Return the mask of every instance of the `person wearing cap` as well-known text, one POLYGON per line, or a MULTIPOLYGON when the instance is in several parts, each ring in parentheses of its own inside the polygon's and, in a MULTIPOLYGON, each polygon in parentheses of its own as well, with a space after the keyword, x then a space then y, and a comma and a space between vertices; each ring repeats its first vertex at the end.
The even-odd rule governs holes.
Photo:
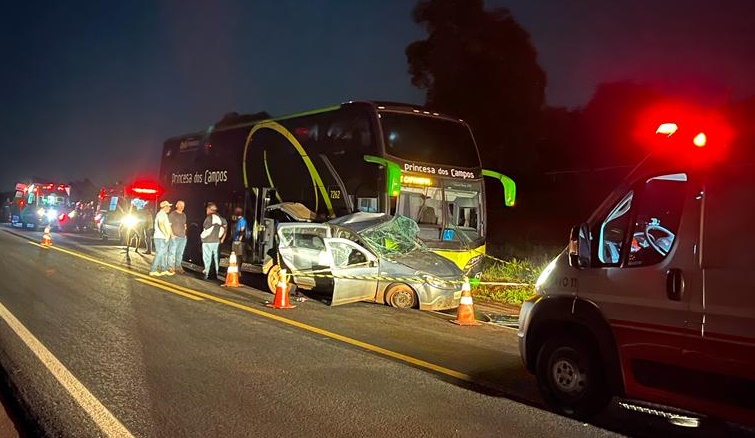
POLYGON ((200 235, 202 245, 202 249, 204 269, 203 271, 205 280, 216 279, 219 272, 219 245, 225 239, 227 231, 227 221, 217 214, 217 205, 211 202, 207 204, 206 211, 207 215, 203 223, 203 230, 200 235), (213 259, 215 264, 215 276, 211 277, 210 275, 213 259))
POLYGON ((155 255, 149 275, 153 276, 168 275, 173 275, 173 272, 168 270, 169 266, 168 259, 169 242, 172 237, 172 233, 171 226, 168 214, 172 205, 170 202, 164 200, 159 205, 160 209, 155 217, 153 240, 155 248, 155 255))

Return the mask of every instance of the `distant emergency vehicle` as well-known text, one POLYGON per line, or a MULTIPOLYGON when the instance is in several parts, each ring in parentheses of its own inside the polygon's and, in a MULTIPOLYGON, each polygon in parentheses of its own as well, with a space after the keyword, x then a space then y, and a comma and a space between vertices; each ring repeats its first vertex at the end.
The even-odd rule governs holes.
POLYGON ((602 410, 613 395, 621 397, 623 406, 673 419, 690 418, 696 422, 699 414, 755 426, 755 277, 751 274, 755 261, 755 157, 751 138, 734 140, 730 127, 717 115, 689 107, 674 107, 678 115, 669 120, 655 118, 654 128, 641 141, 651 147, 651 154, 603 203, 586 222, 573 228, 568 249, 551 262, 537 281, 537 295, 524 303, 520 314, 519 347, 526 368, 537 376, 539 390, 550 406, 561 413, 584 419, 602 410))
POLYGON ((100 188, 96 210, 95 225, 103 239, 117 240, 124 244, 129 243, 129 237, 133 232, 138 237, 134 246, 143 246, 146 252, 151 251, 150 245, 151 237, 145 234, 146 230, 152 227, 151 222, 154 217, 158 197, 162 194, 162 190, 155 182, 139 180, 129 185, 120 185, 100 188))
POLYGON ((54 229, 60 228, 60 222, 66 220, 71 209, 70 198, 71 186, 66 184, 44 183, 17 183, 15 187, 15 194, 10 207, 12 225, 17 227, 33 229, 49 225, 54 229))

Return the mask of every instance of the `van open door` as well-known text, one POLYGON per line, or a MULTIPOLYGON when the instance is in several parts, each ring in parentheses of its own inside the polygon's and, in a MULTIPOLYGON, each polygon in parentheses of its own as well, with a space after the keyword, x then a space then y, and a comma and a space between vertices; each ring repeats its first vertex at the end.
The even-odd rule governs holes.
POLYGON ((331 272, 335 276, 331 306, 344 304, 367 300, 374 301, 378 284, 377 277, 379 270, 379 263, 377 257, 369 251, 351 240, 340 238, 325 238, 324 242, 331 259, 331 272), (363 278, 346 278, 348 277, 365 277, 363 278))

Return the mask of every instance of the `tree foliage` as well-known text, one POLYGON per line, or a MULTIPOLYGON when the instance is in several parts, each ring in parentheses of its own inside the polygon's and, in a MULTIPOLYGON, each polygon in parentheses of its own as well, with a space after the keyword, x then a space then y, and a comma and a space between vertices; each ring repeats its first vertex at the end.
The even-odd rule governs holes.
POLYGON ((424 27, 428 34, 427 39, 416 41, 407 46, 406 53, 412 84, 426 90, 426 105, 435 110, 457 116, 470 123, 480 146, 483 162, 486 167, 497 167, 510 172, 514 167, 525 168, 531 163, 531 148, 544 98, 546 75, 536 61, 537 54, 528 34, 516 21, 507 9, 485 10, 483 0, 420 0, 413 11, 413 20, 424 27))

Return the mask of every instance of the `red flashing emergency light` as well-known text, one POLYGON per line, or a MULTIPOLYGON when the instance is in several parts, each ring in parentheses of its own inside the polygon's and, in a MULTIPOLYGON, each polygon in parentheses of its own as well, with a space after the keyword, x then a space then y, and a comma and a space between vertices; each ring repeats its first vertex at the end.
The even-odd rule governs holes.
POLYGON ((162 195, 164 191, 156 182, 150 181, 137 181, 130 185, 125 188, 125 195, 133 197, 152 198, 156 198, 162 195))
POLYGON ((158 193, 157 189, 146 188, 134 187, 130 189, 135 193, 142 194, 149 194, 154 195, 158 193))
POLYGON ((728 155, 730 147, 734 137, 734 131, 724 118, 718 112, 686 103, 667 103, 653 107, 641 115, 635 134, 635 139, 652 153, 666 160, 683 164, 705 166, 725 159, 728 155))

